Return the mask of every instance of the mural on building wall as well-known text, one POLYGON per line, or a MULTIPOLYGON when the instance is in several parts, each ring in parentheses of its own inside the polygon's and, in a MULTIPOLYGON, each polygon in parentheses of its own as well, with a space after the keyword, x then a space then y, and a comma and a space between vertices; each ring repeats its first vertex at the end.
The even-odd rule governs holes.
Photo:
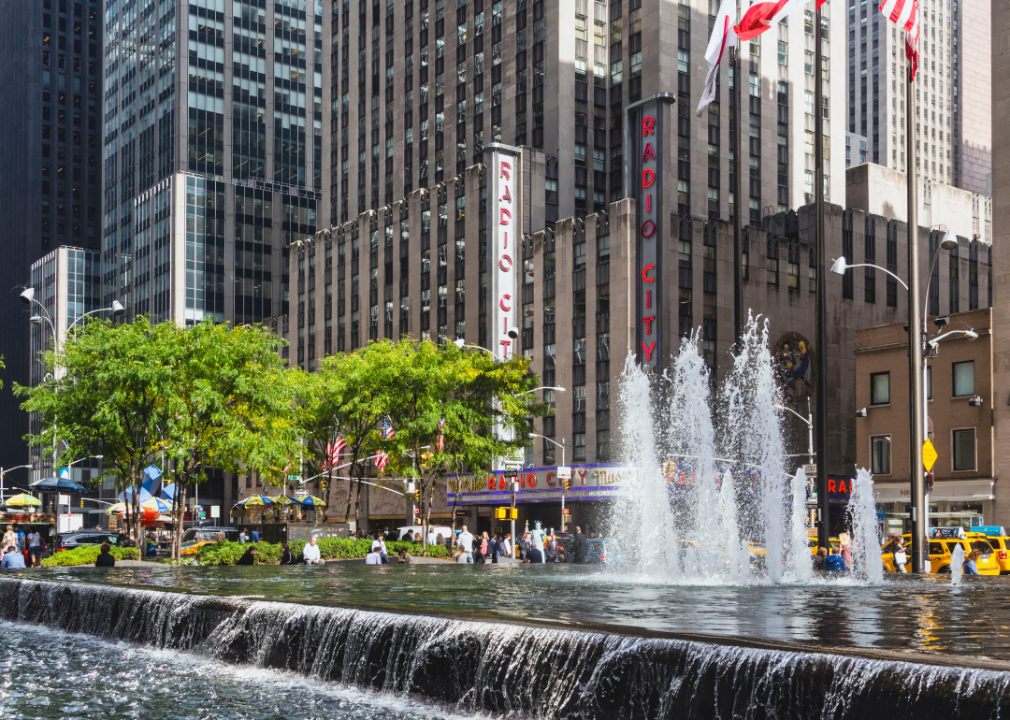
POLYGON ((811 394, 814 382, 814 354, 809 341, 803 336, 794 332, 790 332, 783 335, 778 341, 775 347, 774 355, 780 387, 786 397, 794 400, 806 398, 811 394))

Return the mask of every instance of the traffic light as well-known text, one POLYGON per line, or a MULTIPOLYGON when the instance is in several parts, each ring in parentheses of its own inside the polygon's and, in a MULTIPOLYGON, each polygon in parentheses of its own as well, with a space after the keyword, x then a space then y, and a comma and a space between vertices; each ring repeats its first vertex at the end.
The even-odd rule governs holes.
POLYGON ((80 500, 80 507, 83 508, 84 506, 84 501, 83 496, 80 500))
POLYGON ((328 484, 326 480, 322 480, 324 481, 321 481, 320 486, 321 493, 325 496, 327 492, 328 486, 328 484))
POLYGON ((567 492, 570 490, 570 482, 571 482, 569 478, 565 478, 564 481, 564 491, 567 492))
POLYGON ((518 512, 516 508, 506 507, 499 507, 495 509, 495 518, 498 520, 514 520, 518 519, 518 512))
POLYGON ((419 503, 421 499, 421 493, 420 489, 415 489, 414 494, 414 498, 415 502, 419 503))

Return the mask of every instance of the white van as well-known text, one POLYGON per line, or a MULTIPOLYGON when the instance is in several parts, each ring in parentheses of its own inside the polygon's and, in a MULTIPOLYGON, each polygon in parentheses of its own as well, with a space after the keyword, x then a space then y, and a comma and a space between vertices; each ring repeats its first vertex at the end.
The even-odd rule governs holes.
MULTIPOLYGON (((399 541, 405 536, 408 531, 411 531, 415 536, 419 533, 423 533, 422 526, 418 525, 412 526, 403 526, 396 528, 394 540, 399 541)), ((443 541, 452 537, 453 533, 451 528, 447 526, 428 526, 436 538, 441 533, 443 541)))

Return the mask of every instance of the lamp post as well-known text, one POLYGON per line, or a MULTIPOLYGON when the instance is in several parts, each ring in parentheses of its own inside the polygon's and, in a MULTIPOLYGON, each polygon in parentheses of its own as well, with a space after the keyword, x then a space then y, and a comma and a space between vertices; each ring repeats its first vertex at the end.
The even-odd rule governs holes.
MULTIPOLYGON (((565 462, 565 451, 566 449, 564 437, 560 443, 555 441, 551 438, 534 433, 529 433, 529 438, 540 438, 561 449, 562 455, 562 462, 560 467, 566 467, 565 462)), ((566 532, 565 513, 565 488, 562 484, 561 493, 561 531, 566 532)))
MULTIPOLYGON (((39 308, 41 314, 32 315, 30 322, 34 325, 40 325, 43 321, 47 323, 53 337, 53 349, 58 355, 62 344, 52 317, 44 305, 35 298, 35 288, 27 287, 21 293, 19 297, 22 302, 30 307, 34 304, 39 308)), ((111 312, 115 318, 125 314, 125 307, 117 300, 113 300, 111 306, 88 311, 73 321, 66 329, 67 334, 79 323, 87 317, 104 312, 111 312)), ((55 425, 54 427, 53 468, 55 472, 58 442, 55 438, 55 425)), ((54 368, 53 378, 56 377, 54 368)), ((40 464, 40 473, 42 469, 40 464)))
POLYGON ((0 467, 0 506, 3 506, 4 496, 4 478, 6 473, 23 468, 31 468, 32 464, 25 464, 9 468, 4 468, 0 467))
POLYGON ((834 261, 831 271, 842 276, 849 269, 859 267, 870 267, 881 271, 894 278, 909 292, 909 318, 908 327, 909 339, 910 473, 911 488, 912 556, 913 573, 928 573, 928 558, 925 538, 928 531, 928 501, 922 453, 925 440, 926 402, 925 378, 927 357, 924 346, 926 341, 926 318, 928 307, 929 285, 934 267, 941 249, 951 250, 957 246, 957 237, 948 231, 931 259, 929 276, 926 287, 926 303, 921 316, 919 312, 919 278, 917 232, 914 183, 910 182, 908 207, 909 211, 908 234, 910 284, 906 284, 895 273, 874 264, 865 263, 849 265, 843 256, 834 261), (920 402, 924 406, 921 413, 918 407, 920 402))

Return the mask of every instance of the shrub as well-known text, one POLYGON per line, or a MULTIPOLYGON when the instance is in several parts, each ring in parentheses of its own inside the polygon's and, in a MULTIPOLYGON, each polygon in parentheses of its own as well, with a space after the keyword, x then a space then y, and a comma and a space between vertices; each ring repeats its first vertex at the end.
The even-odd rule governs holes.
MULTIPOLYGON (((56 553, 49 557, 42 559, 42 567, 63 567, 87 565, 94 565, 100 553, 100 545, 88 545, 56 553)), ((137 548, 129 548, 111 547, 111 553, 117 561, 126 559, 133 560, 139 560, 141 554, 137 548)))
MULTIPOLYGON (((326 560, 341 559, 357 559, 364 558, 370 550, 373 539, 361 539, 322 538, 318 542, 321 558, 326 560)), ((201 565, 235 565, 245 552, 247 545, 233 542, 219 542, 202 546, 198 552, 198 560, 201 565)), ((282 550, 280 544, 261 542, 255 544, 257 548, 257 564, 279 564, 282 550)), ((387 550, 391 560, 394 560, 401 549, 406 548, 411 555, 421 556, 423 549, 421 543, 395 542, 387 542, 387 550)), ((443 545, 428 545, 428 557, 447 559, 451 557, 447 548, 443 545)), ((288 544, 297 561, 301 563, 303 549, 306 543, 295 539, 288 544)))

